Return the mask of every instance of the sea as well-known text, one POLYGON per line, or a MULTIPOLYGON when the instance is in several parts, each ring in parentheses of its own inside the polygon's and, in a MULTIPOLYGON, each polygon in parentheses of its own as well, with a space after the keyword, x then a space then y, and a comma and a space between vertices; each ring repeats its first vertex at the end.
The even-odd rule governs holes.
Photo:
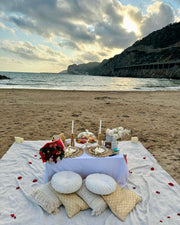
POLYGON ((180 90, 180 80, 167 79, 147 78, 118 77, 103 76, 83 75, 62 74, 54 73, 34 73, 12 72, 0 72, 1 75, 4 75, 12 79, 4 80, 0 80, 0 89, 33 89, 56 90, 80 90, 85 91, 83 90, 94 91, 146 91, 167 90, 173 91, 180 90))

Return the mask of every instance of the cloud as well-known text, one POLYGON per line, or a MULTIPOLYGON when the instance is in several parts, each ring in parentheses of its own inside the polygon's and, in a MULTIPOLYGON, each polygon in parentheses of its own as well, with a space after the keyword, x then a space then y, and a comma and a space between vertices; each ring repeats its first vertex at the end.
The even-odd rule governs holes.
MULTIPOLYGON (((9 14, 4 16, 4 19, 12 23, 21 29, 28 32, 37 34, 48 38, 58 36, 66 40, 76 43, 85 43, 90 44, 97 42, 101 45, 106 45, 109 47, 118 48, 127 45, 136 39, 135 34, 129 34, 129 39, 125 29, 121 27, 121 23, 123 20, 123 8, 121 3, 116 0, 93 0, 93 4, 89 4, 89 0, 71 0, 67 1, 61 0, 53 1, 35 0, 28 1, 13 0, 9 1, 0 1, 0 7, 9 14), (119 36, 121 40, 118 40, 119 36)), ((71 46, 75 47, 75 43, 71 46)))
POLYGON ((6 30, 7 30, 14 34, 15 33, 14 29, 10 28, 6 26, 2 23, 0 21, 0 28, 6 30))
POLYGON ((176 22, 180 22, 180 8, 177 13, 177 17, 176 15, 175 20, 176 22))
POLYGON ((37 46, 33 45, 29 42, 4 42, 4 49, 1 45, 1 49, 5 51, 28 60, 33 60, 53 62, 63 61, 70 62, 73 60, 79 61, 84 60, 95 60, 102 61, 104 56, 111 57, 114 52, 118 53, 132 44, 139 38, 143 37, 155 30, 160 29, 175 20, 174 12, 171 6, 160 1, 156 1, 147 7, 147 13, 143 14, 141 10, 134 6, 128 5, 122 5, 120 1, 116 0, 67 0, 29 0, 24 1, 20 0, 12 0, 10 1, 0 1, 0 8, 5 13, 1 13, 0 19, 27 33, 40 35, 48 40, 46 41, 59 39, 57 48, 69 51, 69 58, 59 52, 41 45, 37 46), (139 35, 134 31, 129 32, 123 25, 124 19, 126 16, 138 27, 139 35))
POLYGON ((83 62, 99 62, 100 60, 100 58, 96 52, 86 52, 82 54, 81 54, 79 58, 81 58, 81 59, 85 61, 83 62))
POLYGON ((42 45, 37 46, 33 45, 29 42, 14 42, 16 41, 11 42, 6 40, 7 41, 3 41, 0 45, 0 49, 4 51, 12 54, 23 59, 24 61, 24 59, 32 61, 37 61, 35 60, 42 61, 54 62, 56 63, 62 61, 60 62, 64 62, 68 61, 67 57, 60 52, 54 51, 50 48, 48 46, 42 45))
POLYGON ((60 42, 59 41, 59 46, 65 48, 63 47, 67 48, 65 47, 76 50, 80 50, 80 48, 75 42, 68 40, 64 40, 60 42))
POLYGON ((148 7, 147 10, 148 13, 146 17, 145 15, 142 20, 141 30, 142 34, 143 37, 156 30, 160 29, 165 26, 173 22, 174 22, 175 18, 173 10, 169 5, 158 1, 156 1, 156 2, 148 7))

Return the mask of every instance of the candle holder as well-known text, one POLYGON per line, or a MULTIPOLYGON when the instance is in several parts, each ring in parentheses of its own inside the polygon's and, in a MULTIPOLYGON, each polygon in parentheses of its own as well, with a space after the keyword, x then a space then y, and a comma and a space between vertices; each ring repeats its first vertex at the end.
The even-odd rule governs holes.
POLYGON ((98 136, 98 145, 101 146, 102 146, 102 144, 101 133, 99 133, 98 136))
POLYGON ((74 139, 74 134, 72 132, 71 137, 71 146, 74 147, 75 146, 74 139))

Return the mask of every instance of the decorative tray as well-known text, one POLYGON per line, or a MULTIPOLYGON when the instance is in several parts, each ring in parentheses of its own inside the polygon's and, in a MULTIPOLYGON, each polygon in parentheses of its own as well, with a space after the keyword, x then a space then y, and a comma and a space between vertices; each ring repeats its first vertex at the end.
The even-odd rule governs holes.
POLYGON ((103 146, 97 146, 95 147, 90 147, 86 149, 86 153, 94 157, 105 157, 113 154, 114 153, 113 150, 110 149, 103 146))
POLYGON ((63 158, 73 158, 81 156, 84 152, 84 150, 80 148, 75 146, 76 147, 68 146, 65 151, 65 157, 63 158))

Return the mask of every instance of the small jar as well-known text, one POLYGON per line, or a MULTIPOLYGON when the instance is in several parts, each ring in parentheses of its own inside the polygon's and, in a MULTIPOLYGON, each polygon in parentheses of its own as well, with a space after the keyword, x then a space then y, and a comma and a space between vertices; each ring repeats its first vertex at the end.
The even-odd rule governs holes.
POLYGON ((106 134, 106 142, 108 143, 112 142, 113 138, 113 137, 108 134, 106 134))
POLYGON ((111 144, 111 148, 112 150, 117 148, 117 141, 115 137, 113 137, 111 144))

